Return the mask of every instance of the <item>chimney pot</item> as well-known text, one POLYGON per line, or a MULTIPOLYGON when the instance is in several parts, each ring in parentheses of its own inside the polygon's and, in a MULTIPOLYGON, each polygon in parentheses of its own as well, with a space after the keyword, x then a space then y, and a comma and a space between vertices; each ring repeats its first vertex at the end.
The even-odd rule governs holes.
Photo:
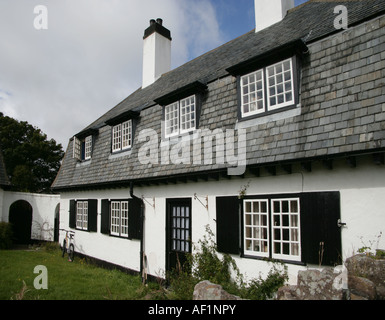
POLYGON ((150 26, 154 25, 156 23, 155 19, 151 19, 150 22, 150 26))
POLYGON ((163 20, 160 18, 159 18, 155 21, 160 25, 164 24, 163 23, 163 20))

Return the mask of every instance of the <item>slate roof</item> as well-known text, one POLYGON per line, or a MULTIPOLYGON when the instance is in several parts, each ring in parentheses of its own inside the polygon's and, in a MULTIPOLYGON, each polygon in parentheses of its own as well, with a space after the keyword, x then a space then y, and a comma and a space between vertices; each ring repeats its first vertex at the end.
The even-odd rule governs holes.
POLYGON ((6 173, 6 170, 4 161, 3 156, 1 150, 0 151, 0 187, 5 187, 10 186, 10 182, 6 173))
POLYGON ((229 68, 267 54, 281 47, 299 40, 307 44, 311 51, 303 60, 301 90, 301 114, 285 119, 259 123, 247 128, 247 165, 267 165, 272 163, 296 161, 302 159, 358 152, 374 152, 385 147, 384 84, 376 80, 384 79, 385 72, 384 57, 380 55, 385 49, 383 45, 385 33, 385 18, 371 28, 359 24, 385 14, 385 2, 381 0, 353 1, 310 1, 290 11, 282 21, 257 33, 253 30, 165 74, 151 86, 138 90, 83 130, 97 129, 99 133, 95 140, 92 162, 82 165, 72 159, 72 140, 53 188, 57 189, 135 181, 224 169, 216 164, 203 166, 183 165, 143 165, 138 162, 138 151, 141 145, 135 136, 134 146, 128 157, 111 156, 111 129, 106 122, 129 110, 141 112, 136 132, 150 127, 161 136, 161 124, 162 110, 154 101, 196 81, 208 85, 207 95, 203 103, 200 120, 200 128, 235 128, 237 124, 237 87, 235 78, 229 75, 229 68), (334 8, 341 3, 348 8, 350 29, 342 32, 334 29, 334 8))

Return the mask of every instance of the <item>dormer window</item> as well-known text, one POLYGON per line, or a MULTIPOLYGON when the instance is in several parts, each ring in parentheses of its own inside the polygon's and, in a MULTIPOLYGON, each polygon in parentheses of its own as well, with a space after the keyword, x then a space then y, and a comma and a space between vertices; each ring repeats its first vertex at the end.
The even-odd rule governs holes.
POLYGON ((242 76, 240 80, 241 94, 241 109, 242 117, 246 117, 271 111, 290 106, 295 104, 294 82, 293 69, 293 58, 290 58, 267 67, 242 76))
POLYGON ((73 146, 73 158, 74 158, 80 161, 85 161, 90 160, 92 156, 92 151, 93 137, 94 136, 90 135, 84 138, 80 138, 74 137, 73 146))
POLYGON ((131 148, 132 146, 132 120, 129 120, 114 126, 112 130, 112 152, 117 152, 127 150, 131 148))
POLYGON ((189 132, 190 132, 196 129, 196 100, 195 95, 189 97, 176 102, 166 106, 165 109, 165 136, 166 138, 189 132))
POLYGON ((268 110, 272 110, 284 107, 290 105, 294 105, 294 96, 293 67, 292 58, 283 61, 275 64, 267 68, 266 67, 267 78, 268 106, 268 110))
POLYGON ((192 132, 199 128, 199 122, 201 106, 203 97, 207 89, 207 85, 200 82, 196 81, 164 96, 154 100, 158 104, 163 107, 163 114, 162 137, 167 139, 173 137, 192 132))
POLYGON ((119 153, 125 151, 131 150, 134 142, 134 135, 136 124, 136 120, 139 116, 140 112, 133 110, 129 110, 117 116, 106 121, 106 124, 112 127, 111 134, 111 153, 119 153))
POLYGON ((310 51, 302 39, 298 39, 291 42, 230 67, 226 69, 229 73, 238 79, 238 117, 239 121, 262 117, 276 113, 285 112, 289 114, 292 109, 296 109, 299 103, 300 96, 299 87, 302 59, 310 51))

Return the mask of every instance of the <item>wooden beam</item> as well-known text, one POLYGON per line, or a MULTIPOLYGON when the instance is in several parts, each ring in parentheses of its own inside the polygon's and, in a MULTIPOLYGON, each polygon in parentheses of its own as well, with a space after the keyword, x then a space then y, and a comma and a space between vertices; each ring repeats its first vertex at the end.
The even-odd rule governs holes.
POLYGON ((254 168, 250 168, 250 171, 254 176, 259 177, 260 177, 260 168, 258 167, 252 167, 254 168))
POLYGON ((292 165, 290 164, 284 164, 283 163, 282 168, 286 173, 291 174, 292 174, 292 165))
POLYGON ((312 171, 311 162, 305 162, 301 163, 301 165, 302 169, 307 170, 305 171, 310 172, 312 171))
POLYGON ((333 160, 331 159, 325 159, 322 161, 324 166, 325 167, 328 169, 331 170, 333 169, 333 160))
POLYGON ((349 167, 354 168, 356 168, 357 164, 356 161, 356 157, 352 156, 350 158, 349 156, 346 160, 347 163, 349 167))
POLYGON ((275 176, 276 176, 276 167, 274 166, 270 166, 266 167, 267 172, 272 175, 275 176))
POLYGON ((378 154, 373 154, 373 160, 376 165, 383 165, 384 163, 384 154, 382 153, 376 153, 378 154))

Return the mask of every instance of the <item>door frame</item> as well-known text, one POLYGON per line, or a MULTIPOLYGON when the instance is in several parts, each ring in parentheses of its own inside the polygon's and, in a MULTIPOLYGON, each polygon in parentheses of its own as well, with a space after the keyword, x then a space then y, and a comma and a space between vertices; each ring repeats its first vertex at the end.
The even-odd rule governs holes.
POLYGON ((166 261, 166 272, 167 272, 172 270, 171 261, 171 248, 172 242, 171 238, 172 214, 171 208, 175 205, 189 206, 190 210, 190 218, 189 216, 190 222, 189 226, 190 236, 190 240, 189 253, 193 252, 192 251, 192 214, 192 198, 175 198, 171 199, 166 199, 166 248, 165 252, 166 256, 165 263, 166 261))

